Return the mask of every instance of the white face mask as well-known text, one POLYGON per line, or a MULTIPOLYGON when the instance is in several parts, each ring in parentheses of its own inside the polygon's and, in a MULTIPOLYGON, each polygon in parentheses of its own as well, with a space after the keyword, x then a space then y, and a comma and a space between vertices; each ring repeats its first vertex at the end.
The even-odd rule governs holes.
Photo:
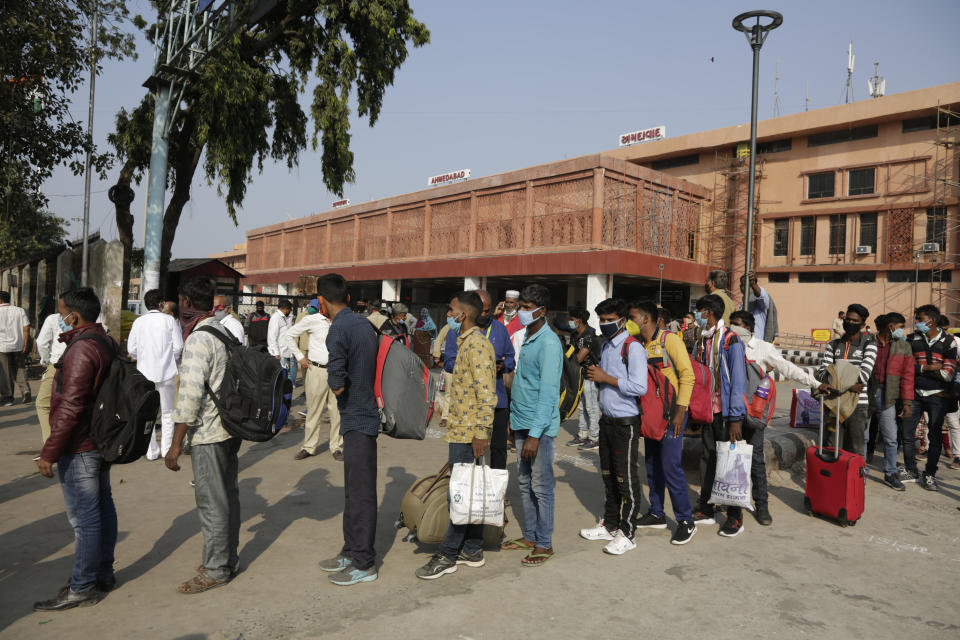
POLYGON ((752 332, 747 328, 736 325, 731 325, 730 330, 732 331, 742 339, 747 342, 753 336, 752 332))

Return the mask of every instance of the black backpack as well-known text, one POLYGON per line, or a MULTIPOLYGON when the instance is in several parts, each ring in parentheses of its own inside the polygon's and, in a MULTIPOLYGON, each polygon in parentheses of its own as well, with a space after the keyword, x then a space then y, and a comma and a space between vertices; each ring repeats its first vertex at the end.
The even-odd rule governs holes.
POLYGON ((252 316, 248 318, 248 341, 254 345, 266 345, 268 337, 268 327, 270 318, 269 314, 262 316, 252 316))
POLYGON ((260 442, 268 440, 275 436, 286 423, 291 402, 292 385, 278 359, 259 349, 242 346, 233 336, 209 326, 203 326, 196 329, 214 336, 226 346, 228 359, 222 385, 215 393, 206 382, 206 388, 218 411, 224 429, 232 436, 251 441, 260 442))
POLYGON ((583 367, 575 358, 576 352, 575 346, 571 345, 564 354, 560 384, 559 409, 561 423, 573 417, 577 411, 583 390, 585 375, 583 367))
MULTIPOLYGON (((109 371, 97 393, 90 423, 90 437, 105 462, 115 464, 124 464, 133 462, 146 454, 160 408, 160 398, 154 384, 138 371, 135 363, 128 358, 120 356, 118 347, 112 339, 96 333, 87 332, 78 336, 71 342, 71 346, 80 340, 93 339, 106 348, 113 356, 109 371)), ((60 369, 66 355, 66 350, 57 365, 60 369)), ((62 372, 57 390, 62 390, 62 372)))

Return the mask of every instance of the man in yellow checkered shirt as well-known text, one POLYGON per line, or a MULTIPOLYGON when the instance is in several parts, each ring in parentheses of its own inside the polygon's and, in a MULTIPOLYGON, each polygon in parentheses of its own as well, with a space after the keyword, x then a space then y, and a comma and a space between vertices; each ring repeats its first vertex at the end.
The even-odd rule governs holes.
MULTIPOLYGON (((447 390, 447 432, 445 439, 449 444, 449 464, 470 463, 483 458, 488 447, 496 404, 496 365, 493 345, 475 323, 483 308, 482 300, 475 291, 464 291, 451 300, 452 329, 458 331, 457 354, 450 386, 447 390)), ((485 563, 482 547, 482 525, 454 525, 450 523, 443 542, 427 564, 416 570, 415 575, 422 579, 433 579, 456 572, 458 565, 464 564, 470 567, 482 567, 485 563)))

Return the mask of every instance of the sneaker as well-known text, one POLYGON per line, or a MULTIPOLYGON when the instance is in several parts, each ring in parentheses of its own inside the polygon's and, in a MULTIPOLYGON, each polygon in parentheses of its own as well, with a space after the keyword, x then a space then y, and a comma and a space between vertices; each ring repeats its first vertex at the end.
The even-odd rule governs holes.
POLYGON ((335 451, 332 455, 333 459, 338 462, 343 462, 344 460, 344 455, 342 451, 335 451))
POLYGON ((478 568, 485 565, 485 560, 482 548, 474 554, 469 554, 461 550, 456 560, 456 565, 465 565, 474 568, 478 568))
POLYGON ((756 520, 760 525, 764 526, 768 526, 772 524, 773 520, 771 515, 770 515, 768 507, 764 505, 765 506, 757 506, 754 515, 756 520))
POLYGON ((586 540, 595 541, 601 540, 608 541, 614 540, 615 535, 607 529, 603 521, 601 521, 595 528, 585 528, 580 530, 580 536, 586 540))
POLYGON ((194 488, 196 487, 196 483, 195 480, 190 480, 189 485, 190 487, 194 488))
POLYGON ((689 542, 697 531, 696 524, 692 521, 681 521, 676 528, 670 542, 675 545, 683 545, 689 542))
POLYGON ((709 525, 716 524, 713 508, 699 507, 694 511, 693 516, 694 522, 699 525, 709 525))
POLYGON ((435 553, 431 558, 426 565, 417 569, 415 572, 416 577, 427 580, 435 579, 447 574, 456 573, 458 561, 447 558, 447 557, 439 553, 435 553))
POLYGON ((581 451, 591 451, 598 450, 599 446, 598 440, 589 440, 589 439, 577 448, 581 451))
POLYGON ((32 401, 32 397, 30 393, 28 393, 23 396, 22 400, 22 404, 26 405, 31 403, 32 401))
POLYGON ((742 518, 734 518, 728 516, 724 524, 719 531, 719 535, 726 537, 735 537, 744 531, 744 526, 742 518))
POLYGON ((567 443, 567 446, 574 446, 579 447, 590 440, 587 438, 583 438, 578 435, 567 443))
POLYGON ((918 473, 904 469, 899 472, 899 479, 904 483, 910 483, 918 481, 918 473))
POLYGON ((336 557, 319 562, 319 567, 324 571, 332 573, 345 571, 347 569, 352 565, 352 559, 346 557, 341 555, 336 556, 336 557))
POLYGON ((918 451, 915 457, 918 461, 919 460, 925 461, 927 458, 927 451, 925 450, 921 450, 923 451, 918 451))
POLYGON ((622 555, 636 548, 636 543, 626 536, 622 531, 618 530, 614 536, 613 540, 606 545, 603 550, 606 553, 613 555, 622 555))
POLYGON ((663 529, 667 528, 666 520, 665 516, 657 516, 648 511, 645 515, 640 518, 636 524, 637 528, 642 528, 663 529))
POLYGON ((948 468, 956 470, 960 470, 960 456, 956 457, 955 457, 951 463, 949 463, 948 468))
POLYGON ((8 399, 10 400, 6 400, 0 401, 1 402, 3 407, 7 407, 15 405, 13 399, 8 399))
POLYGON ((349 568, 341 572, 333 573, 328 576, 328 580, 332 583, 338 586, 351 586, 363 582, 371 582, 377 580, 378 573, 375 566, 365 570, 353 568, 349 568))
POLYGON ((937 482, 935 476, 928 474, 924 472, 921 475, 919 482, 920 486, 924 489, 930 491, 937 491, 938 487, 937 482))
POLYGON ((895 474, 884 474, 883 479, 884 484, 888 486, 897 491, 905 491, 905 486, 898 476, 895 474))
POLYGON ((298 412, 298 415, 304 418, 308 417, 307 416, 307 410, 302 410, 298 412))

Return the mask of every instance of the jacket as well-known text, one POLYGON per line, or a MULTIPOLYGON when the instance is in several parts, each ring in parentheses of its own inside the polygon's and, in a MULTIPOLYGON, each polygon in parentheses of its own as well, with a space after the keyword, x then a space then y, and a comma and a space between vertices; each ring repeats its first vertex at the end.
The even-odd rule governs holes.
POLYGON ((820 382, 827 382, 827 367, 842 360, 849 360, 860 369, 859 382, 864 385, 859 397, 859 404, 867 406, 869 402, 868 398, 869 394, 868 387, 875 363, 877 352, 877 343, 875 337, 862 333, 848 341, 841 338, 836 339, 830 342, 824 352, 820 366, 815 376, 820 382))
POLYGON ((860 403, 858 394, 847 389, 862 381, 860 367, 854 362, 850 360, 838 360, 823 368, 825 381, 840 391, 840 395, 826 398, 823 405, 835 415, 839 414, 840 422, 847 420, 857 409, 860 403))
POLYGON ((94 323, 60 334, 60 340, 68 345, 57 366, 58 370, 54 378, 51 400, 50 419, 51 432, 43 447, 40 458, 50 463, 56 463, 62 455, 86 452, 96 449, 89 435, 91 417, 97 393, 108 374, 114 357, 104 346, 94 339, 84 339, 71 346, 78 336, 88 333, 96 333, 108 339, 101 325, 94 323))
MULTIPOLYGON (((715 380, 719 380, 719 393, 722 417, 725 421, 730 422, 742 421, 746 415, 745 394, 746 382, 745 359, 745 351, 743 343, 734 333, 731 338, 726 338, 726 333, 730 331, 725 327, 717 330, 711 338, 727 343, 725 348, 720 348, 718 361, 715 365, 712 374, 715 380)), ((701 335, 696 360, 709 366, 708 354, 705 348, 705 342, 709 339, 701 335)), ((711 349, 716 349, 715 345, 711 342, 711 349)))
POLYGON ((915 369, 912 349, 909 343, 903 340, 892 340, 889 345, 889 350, 885 364, 884 395, 884 410, 893 406, 899 401, 910 402, 914 399, 914 387, 915 369))
POLYGON ((920 395, 928 395, 945 391, 948 386, 948 382, 953 380, 956 371, 957 351, 951 336, 941 331, 931 345, 925 335, 914 333, 907 338, 910 345, 915 363, 915 378, 914 382, 915 390, 920 392, 920 395), (942 364, 941 371, 922 371, 923 365, 942 364))

